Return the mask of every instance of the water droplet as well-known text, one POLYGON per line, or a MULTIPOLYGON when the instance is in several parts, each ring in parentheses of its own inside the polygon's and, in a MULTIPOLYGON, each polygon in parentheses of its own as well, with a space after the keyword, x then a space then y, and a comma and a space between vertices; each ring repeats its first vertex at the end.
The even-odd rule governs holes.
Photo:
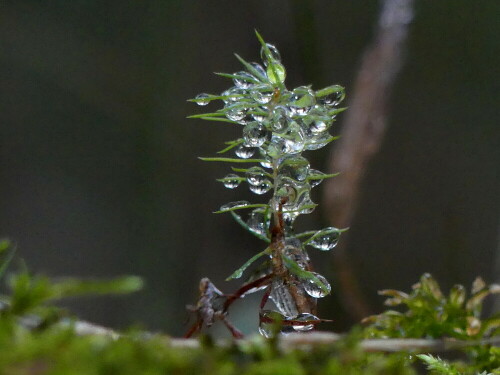
POLYGON ((252 119, 260 123, 262 123, 265 119, 266 118, 266 114, 263 112, 262 112, 258 111, 260 112, 255 112, 251 113, 251 115, 252 119))
POLYGON ((296 122, 292 122, 288 127, 284 133, 280 134, 281 137, 285 139, 285 143, 287 151, 286 154, 293 154, 302 152, 304 148, 305 144, 304 138, 304 134, 301 128, 296 122))
POLYGON ((312 109, 316 102, 315 96, 313 91, 309 87, 305 86, 302 86, 295 89, 294 90, 291 97, 290 109, 293 115, 298 116, 304 116, 308 114, 311 109, 312 109))
POLYGON ((278 173, 283 176, 289 177, 295 180, 299 181, 303 181, 307 178, 309 171, 309 162, 304 157, 300 156, 291 156, 293 157, 284 158, 281 162, 278 169, 278 173))
POLYGON ((314 323, 320 321, 320 319, 314 315, 309 313, 302 313, 291 319, 294 323, 292 327, 296 331, 301 332, 308 331, 314 328, 314 323), (303 322, 306 324, 302 325, 297 325, 297 322, 303 322))
POLYGON ((272 163, 273 162, 265 160, 267 161, 262 161, 261 160, 260 165, 265 168, 270 169, 272 168, 272 163))
POLYGON ((254 154, 256 150, 256 148, 254 147, 250 147, 243 145, 241 145, 236 148, 235 153, 237 156, 243 159, 247 159, 252 157, 254 154))
POLYGON ((249 185, 249 189, 254 193, 260 195, 264 194, 269 191, 272 187, 272 185, 271 181, 267 180, 265 180, 261 183, 256 185, 249 185))
POLYGON ((241 89, 236 87, 232 87, 221 94, 221 96, 225 97, 223 100, 225 104, 229 104, 237 102, 244 94, 245 91, 241 89))
POLYGON ((276 106, 273 111, 271 121, 271 129, 276 132, 281 132, 285 131, 288 127, 288 125, 292 122, 291 118, 291 114, 288 108, 284 106, 276 106))
POLYGON ((265 215, 262 209, 256 209, 252 211, 246 223, 251 231, 264 236, 267 236, 267 231, 269 227, 270 221, 270 215, 265 215))
POLYGON ((234 208, 245 207, 249 205, 250 203, 247 201, 236 201, 234 202, 226 203, 220 207, 220 211, 223 211, 228 210, 234 208))
POLYGON ((309 172, 309 178, 308 180, 312 188, 313 187, 317 186, 325 179, 319 178, 320 179, 310 178, 311 177, 318 176, 322 176, 326 174, 318 170, 312 169, 310 169, 309 172))
POLYGON ((330 293, 331 291, 331 287, 328 281, 321 275, 315 272, 312 272, 316 277, 326 288, 326 291, 322 288, 312 280, 305 280, 303 285, 306 292, 308 294, 312 297, 316 298, 320 298, 324 297, 330 293))
POLYGON ((287 287, 284 285, 282 280, 277 279, 273 281, 271 288, 271 292, 270 297, 278 309, 280 313, 288 317, 296 316, 298 313, 296 304, 287 287))
POLYGON ((263 169, 255 166, 256 167, 252 167, 246 171, 246 176, 247 180, 250 185, 259 185, 263 183, 265 179, 265 173, 263 169))
POLYGON ((321 148, 325 146, 331 141, 331 137, 329 133, 328 132, 324 132, 312 137, 309 137, 305 146, 303 147, 307 150, 316 150, 321 148))
POLYGON ((297 263, 303 270, 307 270, 311 267, 309 266, 310 262, 310 259, 307 253, 303 247, 301 243, 297 238, 292 237, 286 239, 284 249, 284 254, 297 263))
POLYGON ((204 93, 200 93, 195 97, 196 103, 197 104, 200 106, 205 106, 211 101, 207 99, 211 96, 208 94, 204 93))
POLYGON ((270 338, 274 336, 279 328, 277 325, 281 322, 285 322, 286 318, 285 316, 276 311, 270 310, 262 310, 259 315, 259 333, 265 337, 270 338))
POLYGON ((264 69, 260 64, 255 62, 251 62, 250 64, 255 70, 259 72, 261 76, 265 77, 266 75, 266 73, 264 69))
POLYGON ((273 45, 268 43, 265 43, 269 50, 270 54, 269 58, 267 55, 264 47, 261 48, 261 59, 265 66, 268 66, 269 62, 279 62, 281 61, 281 57, 279 52, 277 48, 273 45))
POLYGON ((233 81, 236 87, 243 89, 247 89, 253 86, 255 82, 257 79, 251 74, 245 71, 241 71, 233 74, 242 78, 234 78, 233 81))
POLYGON ((267 70, 267 75, 271 83, 275 84, 284 82, 286 77, 286 71, 284 67, 284 66, 279 63, 273 63, 268 65, 267 70))
POLYGON ((335 247, 338 243, 341 233, 339 229, 333 227, 329 227, 324 229, 317 232, 313 236, 309 244, 314 247, 320 250, 325 251, 330 250, 335 247))
POLYGON ((254 86, 250 91, 250 96, 259 104, 268 104, 272 99, 274 91, 273 87, 269 85, 261 85, 257 86, 254 86))
POLYGON ((243 130, 243 137, 245 141, 245 146, 258 147, 264 144, 267 138, 268 133, 265 127, 261 124, 257 122, 251 122, 247 124, 243 130))
POLYGON ((338 85, 334 85, 318 91, 316 94, 317 99, 320 104, 329 107, 333 107, 339 104, 345 97, 345 89, 338 85))
POLYGON ((245 118, 246 114, 246 110, 247 109, 235 107, 237 108, 231 108, 226 111, 226 117, 231 120, 234 121, 240 121, 245 118))
POLYGON ((223 183, 226 188, 233 189, 239 186, 240 183, 239 176, 235 174, 229 174, 223 178, 223 183))

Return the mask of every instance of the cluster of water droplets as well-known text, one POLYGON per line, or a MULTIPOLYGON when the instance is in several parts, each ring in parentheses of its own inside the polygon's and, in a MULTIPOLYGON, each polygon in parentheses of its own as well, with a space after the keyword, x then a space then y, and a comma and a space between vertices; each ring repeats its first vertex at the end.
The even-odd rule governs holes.
MULTIPOLYGON (((307 159, 302 156, 303 151, 320 149, 333 140, 330 130, 337 114, 343 110, 338 108, 345 95, 343 86, 334 85, 315 91, 309 86, 301 86, 289 91, 284 85, 286 74, 279 51, 270 43, 261 49, 262 63, 244 63, 246 70, 237 72, 231 75, 234 85, 220 95, 225 107, 217 112, 228 120, 242 126, 242 135, 232 150, 238 159, 256 159, 258 165, 229 174, 221 180, 226 188, 234 189, 245 182, 252 193, 260 195, 273 192, 267 207, 254 208, 245 220, 234 212, 251 204, 246 201, 231 202, 222 206, 220 211, 231 211, 252 233, 270 240, 271 212, 282 212, 286 234, 284 254, 303 270, 307 272, 308 277, 295 276, 286 282, 292 283, 295 292, 314 299, 321 298, 330 293, 331 287, 326 278, 319 274, 311 271, 310 260, 305 247, 310 246, 323 251, 331 250, 338 242, 340 231, 331 227, 312 233, 302 240, 294 236, 293 224, 298 215, 311 213, 315 207, 310 195, 312 188, 320 184, 326 176, 323 172, 311 168, 307 159)), ((278 311, 262 310, 259 331, 267 338, 273 334, 273 321, 282 321, 282 333, 310 330, 321 320, 312 314, 299 312, 290 291, 291 285, 278 278, 272 280, 270 296, 278 311)), ((204 107, 210 100, 210 94, 200 94, 194 100, 204 107)))

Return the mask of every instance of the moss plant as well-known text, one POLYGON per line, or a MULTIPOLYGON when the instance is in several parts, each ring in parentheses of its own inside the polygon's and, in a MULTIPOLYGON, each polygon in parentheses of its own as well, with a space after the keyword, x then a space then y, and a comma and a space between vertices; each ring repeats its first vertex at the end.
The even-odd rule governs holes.
POLYGON ((332 176, 311 168, 309 161, 302 155, 305 151, 321 149, 335 139, 329 132, 337 115, 345 109, 338 107, 345 95, 343 86, 334 85, 315 91, 309 86, 301 86, 291 90, 285 87, 286 70, 282 64, 279 51, 275 46, 265 42, 257 32, 257 37, 262 45, 260 54, 263 65, 253 62, 249 63, 236 54, 245 69, 234 74, 216 73, 232 80, 234 85, 220 95, 200 94, 191 100, 202 107, 216 100, 222 100, 223 108, 213 112, 189 117, 213 121, 220 121, 242 128, 241 138, 228 141, 220 154, 234 152, 236 157, 205 157, 201 160, 225 162, 233 165, 229 174, 219 180, 226 188, 234 189, 245 183, 251 192, 257 195, 267 195, 264 202, 254 203, 243 201, 231 202, 223 205, 215 213, 230 213, 238 224, 266 243, 265 247, 231 275, 228 279, 238 279, 254 261, 264 260, 257 272, 251 275, 237 293, 221 304, 224 297, 206 278, 202 282, 200 303, 192 309, 198 312, 199 320, 188 336, 202 328, 203 324, 209 326, 215 318, 222 319, 235 336, 240 335, 227 320, 226 315, 229 304, 239 297, 258 290, 265 289, 260 315, 260 332, 266 336, 272 335, 272 325, 279 321, 282 327, 281 332, 308 331, 321 321, 317 316, 317 299, 329 295, 331 286, 324 277, 314 271, 306 249, 307 246, 323 251, 331 250, 338 242, 341 230, 332 227, 296 234, 293 224, 300 215, 312 213, 317 205, 310 198, 311 189, 332 176), (276 310, 264 309, 269 296, 275 304, 276 310), (245 210, 251 211, 246 217, 239 213, 245 210))

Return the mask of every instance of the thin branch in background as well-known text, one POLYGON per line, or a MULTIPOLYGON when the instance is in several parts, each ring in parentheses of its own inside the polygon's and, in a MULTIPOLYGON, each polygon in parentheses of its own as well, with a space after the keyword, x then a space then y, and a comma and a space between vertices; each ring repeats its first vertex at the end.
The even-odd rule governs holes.
MULTIPOLYGON (((342 228, 350 227, 357 208, 361 183, 369 162, 379 149, 386 129, 387 111, 389 94, 401 65, 402 56, 409 25, 413 17, 413 0, 383 0, 375 38, 364 54, 347 113, 344 119, 340 140, 336 144, 329 158, 328 173, 341 172, 340 176, 329 181, 324 190, 325 213, 331 225, 342 228)), ((355 319, 359 319, 370 314, 370 309, 361 292, 354 272, 344 251, 348 236, 344 237, 334 255, 333 261, 339 280, 342 303, 355 319)))

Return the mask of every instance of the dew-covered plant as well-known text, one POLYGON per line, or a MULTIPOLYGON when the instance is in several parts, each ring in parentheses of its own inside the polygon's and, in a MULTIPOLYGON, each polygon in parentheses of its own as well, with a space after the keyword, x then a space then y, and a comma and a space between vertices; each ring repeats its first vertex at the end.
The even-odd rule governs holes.
POLYGON ((261 305, 259 332, 269 337, 276 322, 280 323, 282 333, 293 331, 307 331, 323 320, 317 317, 317 299, 329 295, 331 288, 325 277, 313 271, 306 247, 327 251, 335 247, 342 231, 332 227, 297 234, 294 229, 294 223, 299 215, 312 213, 317 205, 311 199, 311 189, 327 178, 335 176, 312 168, 308 160, 302 155, 304 151, 320 149, 336 139, 329 131, 337 115, 345 109, 337 107, 345 95, 344 87, 334 85, 315 91, 309 86, 301 86, 289 91, 285 85, 286 70, 282 64, 280 54, 275 46, 265 42, 260 35, 256 33, 261 45, 261 57, 263 65, 253 62, 248 62, 236 55, 246 69, 232 74, 216 73, 232 80, 235 85, 219 95, 201 93, 191 100, 201 106, 220 99, 224 104, 223 108, 211 113, 198 114, 190 117, 213 121, 223 121, 242 128, 242 137, 226 142, 226 146, 219 154, 234 152, 236 157, 205 157, 201 160, 226 162, 250 167, 231 167, 231 173, 220 179, 226 188, 234 189, 245 183, 255 195, 269 194, 270 198, 261 203, 252 203, 242 200, 225 204, 215 213, 229 213, 241 226, 266 243, 266 247, 233 273, 228 279, 238 279, 251 264, 259 259, 265 260, 234 295, 225 296, 206 279, 200 284, 200 299, 197 306, 190 308, 198 313, 198 320, 187 336, 218 319, 223 320, 237 337, 226 317, 228 307, 235 300, 247 294, 260 290, 265 290, 261 305), (269 296, 275 305, 277 310, 264 309, 269 296), (248 216, 244 217, 239 212, 250 209, 248 216), (203 291, 210 291, 209 296, 203 291))

